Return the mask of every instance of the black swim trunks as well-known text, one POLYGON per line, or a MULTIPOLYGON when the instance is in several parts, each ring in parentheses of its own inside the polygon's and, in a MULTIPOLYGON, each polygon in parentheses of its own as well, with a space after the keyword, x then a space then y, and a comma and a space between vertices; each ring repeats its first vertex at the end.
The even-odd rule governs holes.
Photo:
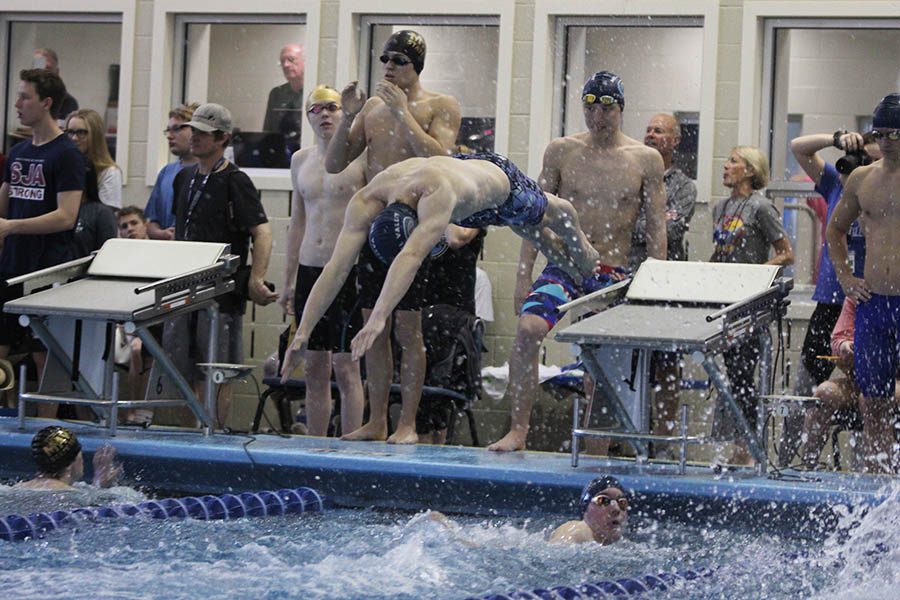
MULTIPOLYGON (((313 330, 309 340, 308 349, 313 351, 349 352, 351 340, 361 328, 362 324, 358 301, 356 272, 354 267, 335 298, 313 330)), ((294 299, 294 313, 298 325, 302 316, 302 312, 314 284, 324 270, 320 267, 305 266, 301 264, 298 267, 294 299)))
MULTIPOLYGON (((382 262, 374 253, 368 243, 363 245, 358 259, 357 270, 360 304, 362 308, 369 309, 373 308, 382 289, 389 267, 382 262)), ((426 257, 416 274, 415 278, 404 296, 394 310, 420 311, 423 306, 431 259, 426 257)))

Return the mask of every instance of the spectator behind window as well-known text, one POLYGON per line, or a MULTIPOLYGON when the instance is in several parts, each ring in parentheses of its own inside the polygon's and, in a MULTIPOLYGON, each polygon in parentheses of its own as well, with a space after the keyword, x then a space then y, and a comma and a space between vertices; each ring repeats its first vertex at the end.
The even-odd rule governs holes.
POLYGON ((96 111, 89 109, 83 109, 72 112, 67 118, 65 132, 87 158, 96 172, 97 185, 99 198, 102 203, 119 209, 122 205, 122 189, 123 183, 122 172, 111 156, 106 142, 105 135, 106 128, 102 118, 96 111))

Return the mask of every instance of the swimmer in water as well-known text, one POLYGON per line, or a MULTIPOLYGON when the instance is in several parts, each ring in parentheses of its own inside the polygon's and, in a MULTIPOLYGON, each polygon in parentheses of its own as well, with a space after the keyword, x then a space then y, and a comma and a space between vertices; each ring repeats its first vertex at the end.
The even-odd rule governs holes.
MULTIPOLYGON (((578 520, 572 520, 562 524, 553 531, 547 541, 554 544, 576 544, 594 542, 603 545, 609 545, 621 539, 623 529, 627 522, 629 503, 623 488, 617 479, 611 476, 601 476, 588 483, 583 490, 580 499, 580 510, 582 518, 578 520)), ((456 540, 470 547, 477 547, 478 544, 464 536, 459 526, 441 512, 432 510, 424 513, 424 517, 443 525, 456 540)))
POLYGON ((571 544, 583 543, 592 541, 605 546, 620 540, 627 518, 629 505, 627 497, 621 484, 613 476, 604 476, 593 480, 583 490, 580 503, 582 518, 564 523, 552 532, 548 541, 552 543, 571 544))
MULTIPOLYGON (((39 469, 37 476, 30 480, 16 484, 16 488, 37 490, 62 491, 74 489, 73 484, 81 480, 84 475, 84 461, 80 443, 74 433, 65 427, 57 426, 48 426, 39 431, 32 439, 32 456, 39 469)), ((94 452, 93 463, 94 476, 92 484, 97 487, 106 488, 115 485, 122 473, 122 466, 115 462, 116 448, 106 443, 94 452)))
POLYGON ((310 293, 294 340, 286 353, 282 375, 283 382, 303 357, 312 330, 336 295, 352 268, 361 249, 367 244, 389 268, 384 285, 366 324, 351 343, 353 359, 360 359, 381 334, 391 313, 415 282, 418 268, 441 239, 449 222, 465 227, 508 226, 519 235, 531 241, 552 260, 581 281, 591 280, 598 255, 580 229, 577 214, 570 203, 543 191, 506 158, 494 153, 451 157, 414 158, 392 166, 378 175, 352 198, 333 254, 310 293))

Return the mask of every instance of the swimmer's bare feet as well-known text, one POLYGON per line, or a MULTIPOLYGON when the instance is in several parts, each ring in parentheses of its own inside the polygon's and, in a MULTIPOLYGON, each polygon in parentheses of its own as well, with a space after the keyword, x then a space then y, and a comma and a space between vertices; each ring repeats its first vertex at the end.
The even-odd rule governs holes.
POLYGON ((387 443, 392 444, 414 444, 418 443, 418 435, 414 427, 400 427, 387 439, 387 443))
POLYGON ((387 423, 371 421, 361 427, 353 431, 342 436, 341 439, 348 441, 385 441, 387 438, 387 423))
POLYGON ((487 447, 489 451, 502 452, 507 452, 520 451, 525 449, 525 444, 527 435, 527 431, 511 430, 500 440, 492 444, 487 447))

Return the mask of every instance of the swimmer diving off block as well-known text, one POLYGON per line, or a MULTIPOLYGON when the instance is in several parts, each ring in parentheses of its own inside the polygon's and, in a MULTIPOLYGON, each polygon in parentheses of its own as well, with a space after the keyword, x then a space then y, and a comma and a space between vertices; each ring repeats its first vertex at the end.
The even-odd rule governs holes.
POLYGON ((387 319, 413 283, 417 270, 441 239, 448 224, 452 223, 465 227, 508 226, 518 235, 531 242, 552 261, 583 282, 592 279, 598 255, 579 227, 577 213, 568 201, 544 192, 505 157, 490 153, 472 155, 440 156, 407 159, 379 173, 351 199, 333 254, 310 293, 296 335, 285 356, 281 375, 284 382, 303 358, 311 331, 327 309, 351 270, 363 245, 368 242, 377 256, 390 265, 383 287, 367 323, 350 344, 355 361, 363 356, 383 330, 387 319))

